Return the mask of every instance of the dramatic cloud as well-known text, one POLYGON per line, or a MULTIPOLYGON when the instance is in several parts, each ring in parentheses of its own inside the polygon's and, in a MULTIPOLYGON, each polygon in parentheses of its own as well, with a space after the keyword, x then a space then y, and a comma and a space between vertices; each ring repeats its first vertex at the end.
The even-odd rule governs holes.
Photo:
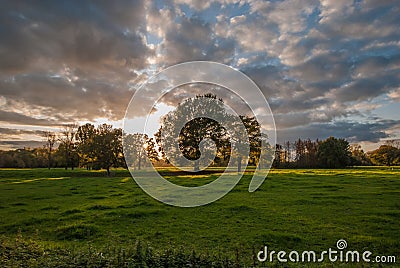
POLYGON ((0 128, 0 135, 14 135, 27 134, 42 135, 46 132, 45 131, 39 130, 30 130, 16 129, 4 128, 0 128))
MULTIPOLYGON (((333 135, 347 138, 354 142, 374 142, 399 135, 399 117, 394 117, 400 98, 400 7, 396 1, 302 0, 298 1, 228 0, 198 1, 181 0, 155 1, 43 1, 39 3, 14 1, 0 3, 0 117, 3 148, 8 135, 24 137, 31 134, 36 137, 38 133, 11 132, 5 128, 11 125, 22 127, 56 127, 66 123, 104 120, 117 121, 122 120, 127 104, 138 86, 157 71, 174 64, 194 60, 209 60, 227 64, 239 69, 255 81, 266 97, 274 113, 280 140, 292 140, 298 137, 322 138, 333 135)), ((178 90, 163 99, 168 105, 181 101, 184 95, 178 90)), ((223 96, 229 102, 230 95, 224 91, 223 96)), ((22 144, 10 143, 13 148, 22 144)))
MULTIPOLYGON (((121 118, 124 110, 132 94, 128 89, 128 82, 136 78, 135 70, 139 70, 147 66, 147 58, 154 53, 147 45, 145 38, 145 5, 139 1, 128 1, 115 5, 107 1, 99 2, 95 5, 84 1, 69 1, 64 3, 48 1, 39 4, 29 3, 3 3, 0 13, 2 33, 0 44, 0 86, 1 94, 6 103, 22 103, 26 106, 35 108, 42 107, 42 114, 38 117, 57 117, 60 124, 74 120, 93 120, 98 117, 121 118)), ((35 118, 29 119, 25 113, 19 114, 14 111, 14 116, 2 114, 1 121, 7 121, 31 125, 46 123, 43 119, 35 118)))
POLYGON ((50 120, 34 118, 23 114, 13 112, 1 111, 0 112, 0 122, 6 122, 15 124, 36 125, 42 126, 55 125, 55 122, 50 121, 50 120))
POLYGON ((23 148, 35 148, 42 147, 44 144, 44 142, 37 141, 33 140, 25 140, 23 141, 0 141, 0 150, 9 150, 23 148))
POLYGON ((390 135, 386 134, 386 130, 394 126, 399 127, 399 122, 391 120, 383 120, 375 123, 369 123, 361 124, 354 122, 348 122, 342 121, 330 123, 317 123, 291 128, 284 129, 278 131, 279 142, 282 142, 293 139, 293 131, 297 136, 298 138, 307 139, 307 138, 314 139, 324 139, 332 136, 340 138, 344 138, 352 142, 368 141, 373 142, 377 142, 382 138, 386 138, 390 135))

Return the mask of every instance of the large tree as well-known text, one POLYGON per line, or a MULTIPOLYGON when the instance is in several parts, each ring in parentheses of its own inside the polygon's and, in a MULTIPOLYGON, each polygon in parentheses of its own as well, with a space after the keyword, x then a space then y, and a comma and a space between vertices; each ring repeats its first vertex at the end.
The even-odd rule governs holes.
POLYGON ((193 167, 194 171, 199 170, 199 165, 206 165, 211 162, 215 165, 225 166, 231 157, 236 161, 238 173, 242 170, 243 157, 249 156, 249 164, 257 165, 262 147, 262 136, 260 125, 254 116, 237 116, 227 113, 222 100, 211 94, 205 94, 188 99, 178 105, 176 109, 163 117, 162 121, 162 125, 155 136, 164 157, 167 150, 171 159, 168 160, 175 161, 174 156, 181 153, 188 159, 193 161, 193 167), (201 111, 205 111, 217 120, 206 117, 196 117, 201 111), (179 147, 171 146, 178 141, 179 147))
POLYGON ((226 143, 227 138, 228 139, 225 128, 218 122, 212 119, 205 117, 197 117, 200 111, 207 111, 212 114, 217 118, 226 118, 226 113, 221 99, 218 101, 215 95, 207 94, 188 99, 178 105, 176 109, 170 112, 162 118, 162 123, 161 127, 156 135, 156 139, 163 151, 163 155, 168 151, 169 161, 178 161, 178 165, 187 163, 178 156, 182 154, 187 159, 193 161, 193 170, 198 171, 201 164, 199 159, 203 152, 202 159, 206 162, 211 160, 206 158, 214 148, 210 142, 202 142, 202 140, 207 139, 213 140, 217 148, 217 154, 221 154, 222 149, 221 145, 226 143))
POLYGON ((119 128, 115 129, 110 125, 106 124, 103 124, 98 126, 96 130, 96 134, 94 137, 94 147, 93 149, 97 164, 102 168, 107 169, 107 175, 110 176, 110 168, 115 167, 124 166, 123 152, 122 147, 122 129, 119 128))
POLYGON ((369 153, 370 157, 374 164, 381 165, 391 166, 393 165, 400 164, 400 150, 395 147, 388 145, 381 145, 379 148, 369 153))
POLYGON ((319 165, 324 168, 340 168, 345 167, 351 163, 351 157, 350 146, 347 140, 341 138, 339 139, 333 137, 329 137, 329 138, 321 142, 318 147, 317 154, 319 165))
POLYGON ((88 123, 79 127, 76 132, 77 150, 79 154, 81 162, 81 165, 85 166, 89 169, 90 168, 98 169, 103 168, 107 170, 107 175, 110 175, 110 167, 118 167, 125 166, 123 158, 122 145, 122 130, 118 128, 114 128, 110 125, 106 124, 99 125, 97 128, 93 125, 88 123))

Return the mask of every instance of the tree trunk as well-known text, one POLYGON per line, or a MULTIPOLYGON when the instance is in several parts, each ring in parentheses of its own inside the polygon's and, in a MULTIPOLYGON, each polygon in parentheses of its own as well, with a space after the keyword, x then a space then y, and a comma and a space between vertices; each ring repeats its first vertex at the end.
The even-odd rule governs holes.
POLYGON ((51 165, 51 151, 48 155, 48 168, 50 171, 51 165))
POLYGON ((141 153, 139 153, 138 162, 138 170, 142 169, 141 168, 141 153))
POLYGON ((110 167, 108 167, 106 168, 107 172, 107 176, 110 177, 110 167))
POLYGON ((68 162, 69 158, 68 152, 67 150, 65 157, 65 162, 66 160, 65 165, 65 170, 69 169, 68 168, 68 164, 69 160, 68 162))
POLYGON ((199 160, 195 160, 194 165, 194 172, 200 171, 199 170, 199 160))
POLYGON ((241 160, 242 160, 240 155, 239 157, 238 155, 237 160, 237 164, 238 164, 237 168, 237 172, 241 172, 241 163, 242 165, 241 160))

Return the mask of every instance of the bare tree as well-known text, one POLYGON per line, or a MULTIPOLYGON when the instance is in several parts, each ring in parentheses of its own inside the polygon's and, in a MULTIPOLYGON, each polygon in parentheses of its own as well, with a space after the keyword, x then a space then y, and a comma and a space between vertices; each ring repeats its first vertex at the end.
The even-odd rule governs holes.
POLYGON ((45 143, 44 148, 45 148, 47 152, 48 168, 49 169, 51 168, 52 164, 52 152, 55 144, 57 140, 57 137, 55 133, 54 132, 46 131, 45 131, 43 135, 45 139, 45 143))

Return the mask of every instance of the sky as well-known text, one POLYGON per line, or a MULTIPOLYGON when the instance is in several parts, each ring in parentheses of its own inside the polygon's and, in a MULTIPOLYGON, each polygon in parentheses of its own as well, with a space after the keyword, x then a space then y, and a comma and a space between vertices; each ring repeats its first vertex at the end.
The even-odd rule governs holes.
POLYGON ((154 74, 172 65, 189 61, 206 60, 226 64, 244 73, 257 84, 268 101, 275 118, 278 142, 300 138, 323 139, 332 136, 348 139, 352 143, 359 143, 367 150, 374 149, 385 140, 400 138, 400 7, 397 0, 302 0, 262 1, 254 0, 238 1, 228 0, 194 1, 181 0, 171 1, 50 1, 1 1, 0 9, 0 149, 42 146, 44 130, 58 131, 67 123, 109 123, 120 126, 129 101, 141 83, 154 74))

